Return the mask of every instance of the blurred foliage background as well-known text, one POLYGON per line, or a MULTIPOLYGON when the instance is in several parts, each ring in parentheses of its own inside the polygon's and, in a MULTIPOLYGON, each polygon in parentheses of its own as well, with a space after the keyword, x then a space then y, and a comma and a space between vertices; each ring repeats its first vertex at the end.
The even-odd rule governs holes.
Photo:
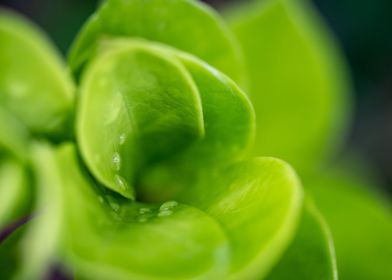
MULTIPOLYGON (((388 0, 358 1, 352 0, 312 0, 336 36, 347 58, 352 75, 354 86, 355 102, 355 116, 353 125, 349 134, 350 136, 346 144, 346 149, 360 151, 374 166, 384 181, 382 185, 392 194, 392 28, 392 1, 388 0)), ((0 0, 0 5, 14 9, 26 15, 44 29, 59 48, 65 54, 79 28, 85 20, 95 9, 99 1, 91 0, 0 0)), ((209 3, 218 8, 230 2, 234 2, 239 0, 208 0, 209 3)))

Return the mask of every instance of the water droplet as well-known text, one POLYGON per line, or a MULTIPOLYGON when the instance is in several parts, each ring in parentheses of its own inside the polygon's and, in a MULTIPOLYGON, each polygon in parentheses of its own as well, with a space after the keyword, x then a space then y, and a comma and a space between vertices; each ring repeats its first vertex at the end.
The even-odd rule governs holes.
POLYGON ((115 170, 118 171, 121 169, 121 157, 119 153, 117 152, 115 152, 112 157, 112 162, 115 170))
POLYGON ((126 190, 126 184, 123 178, 119 175, 115 175, 115 179, 114 177, 116 185, 122 190, 126 190))
POLYGON ((143 223, 147 222, 148 220, 149 219, 145 216, 139 216, 138 218, 138 222, 143 223))
POLYGON ((125 143, 126 139, 126 135, 124 133, 120 135, 119 138, 119 144, 122 145, 125 143))
POLYGON ((173 213, 171 210, 163 210, 158 213, 158 217, 162 217, 169 216, 173 213))
POLYGON ((104 203, 104 199, 101 195, 100 197, 99 195, 98 200, 100 203, 104 203))
POLYGON ((140 214, 150 213, 151 211, 151 209, 149 208, 143 208, 145 207, 139 209, 139 211, 140 214))
POLYGON ((107 200, 111 208, 116 212, 118 212, 120 209, 120 205, 117 201, 116 199, 111 196, 107 196, 107 200))
POLYGON ((174 201, 168 201, 164 203, 160 206, 159 210, 161 211, 164 211, 169 210, 178 206, 178 202, 174 201))

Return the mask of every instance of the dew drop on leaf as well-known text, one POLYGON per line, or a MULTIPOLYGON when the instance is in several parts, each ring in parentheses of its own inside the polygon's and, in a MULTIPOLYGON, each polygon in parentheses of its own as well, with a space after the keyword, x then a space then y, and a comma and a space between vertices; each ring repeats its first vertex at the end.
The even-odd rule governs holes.
POLYGON ((140 208, 139 211, 140 214, 150 213, 151 211, 151 209, 149 208, 142 207, 144 208, 140 208))
POLYGON ((111 196, 107 196, 107 200, 109 204, 110 207, 116 212, 118 212, 120 209, 120 205, 117 201, 116 199, 111 196))
POLYGON ((120 175, 116 174, 115 177, 115 182, 118 187, 122 190, 125 190, 126 189, 126 185, 123 178, 120 175))
MULTIPOLYGON (((112 161, 114 169, 117 171, 119 171, 121 168, 121 157, 119 153, 117 152, 115 152, 112 157, 112 161)), ((117 182, 117 179, 116 180, 117 182)))
POLYGON ((124 133, 120 135, 119 138, 119 144, 122 145, 125 143, 126 139, 126 135, 124 133))
POLYGON ((159 210, 162 211, 164 211, 172 209, 178 206, 178 202, 174 201, 168 201, 166 202, 161 205, 159 210))
POLYGON ((162 217, 169 216, 173 213, 171 210, 161 210, 160 212, 159 210, 158 217, 162 217))

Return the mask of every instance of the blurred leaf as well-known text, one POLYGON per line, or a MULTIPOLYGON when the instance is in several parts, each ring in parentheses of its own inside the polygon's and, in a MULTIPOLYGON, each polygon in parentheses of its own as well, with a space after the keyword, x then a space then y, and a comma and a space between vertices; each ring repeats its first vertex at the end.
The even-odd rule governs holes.
MULTIPOLYGON (((61 215, 65 208, 61 196, 61 190, 62 182, 60 179, 60 170, 58 170, 57 162, 52 155, 51 145, 39 142, 32 145, 31 151, 32 167, 34 175, 35 197, 33 211, 37 216, 34 220, 30 222, 22 239, 20 245, 22 249, 20 269, 17 272, 16 279, 26 280, 35 279, 42 279, 48 272, 50 266, 55 257, 62 235, 62 224, 61 215)), ((71 202, 68 206, 73 207, 71 202)))
POLYGON ((266 278, 267 280, 280 279, 288 280, 292 279, 295 280, 299 279, 304 280, 338 280, 337 273, 335 252, 331 234, 328 227, 320 213, 312 203, 307 200, 301 219, 298 230, 294 239, 287 250, 272 271, 266 278))
POLYGON ((6 110, 0 105, 0 149, 4 153, 14 157, 21 161, 25 161, 27 156, 28 147, 29 133, 24 125, 21 123, 6 110))
POLYGON ((392 257, 392 212, 389 203, 371 191, 375 187, 360 178, 357 172, 353 174, 343 168, 334 170, 327 170, 322 173, 315 174, 311 177, 305 178, 305 184, 313 195, 317 204, 330 226, 336 247, 336 251, 339 274, 339 278, 343 280, 354 280, 392 279, 392 268, 390 264, 392 257))
POLYGON ((20 268, 20 261, 21 251, 20 242, 22 239, 27 227, 26 225, 22 225, 2 242, 0 244, 0 279, 14 279, 13 277, 16 275, 20 268))
POLYGON ((62 136, 65 132, 67 122, 73 106, 73 93, 72 84, 58 55, 46 37, 32 23, 17 15, 5 10, 0 10, 0 104, 34 133, 49 135, 53 137, 62 136))
POLYGON ((31 198, 30 187, 27 180, 25 169, 23 165, 13 160, 3 158, 0 162, 0 231, 3 230, 6 225, 26 214, 29 207, 29 202, 31 198))
POLYGON ((72 70, 78 74, 83 66, 94 53, 98 43, 101 39, 117 37, 125 37, 144 38, 148 40, 164 43, 197 56, 223 72, 241 84, 243 84, 243 71, 239 51, 231 34, 217 14, 211 9, 196 1, 168 0, 110 0, 103 3, 99 9, 86 24, 77 38, 70 52, 69 60, 72 70))
POLYGON ((256 155, 270 155, 279 157, 286 160, 300 170, 313 167, 327 156, 330 156, 342 136, 349 110, 347 76, 344 63, 331 35, 307 1, 287 0, 269 0, 265 1, 251 1, 237 7, 227 18, 244 51, 246 64, 250 82, 250 93, 256 113, 257 128, 255 151, 256 155))

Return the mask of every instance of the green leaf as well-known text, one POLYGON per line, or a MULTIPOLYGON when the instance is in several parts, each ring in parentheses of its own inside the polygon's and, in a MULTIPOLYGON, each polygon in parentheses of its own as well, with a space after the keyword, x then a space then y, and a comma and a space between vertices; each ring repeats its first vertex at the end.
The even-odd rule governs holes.
MULTIPOLYGON (((48 272, 49 267, 55 260, 56 254, 61 240, 63 223, 61 217, 62 211, 66 211, 66 206, 61 198, 61 191, 62 183, 57 162, 53 154, 53 149, 49 144, 40 142, 34 142, 31 146, 30 152, 31 158, 31 165, 34 176, 35 197, 33 207, 33 211, 37 216, 29 223, 25 233, 20 242, 21 249, 20 260, 20 269, 18 269, 15 279, 27 280, 34 279, 43 279, 48 272)), ((72 202, 66 205, 71 206, 72 202)), ((66 170, 61 171, 66 172, 66 170)))
POLYGON ((8 11, 0 9, 0 104, 22 123, 34 133, 58 137, 68 132, 64 131, 73 105, 73 93, 72 84, 58 55, 46 37, 32 23, 21 17, 8 11))
POLYGON ((302 206, 302 188, 294 171, 285 163, 279 160, 271 158, 257 158, 239 163, 222 170, 218 176, 210 173, 205 182, 191 192, 186 193, 180 200, 201 209, 217 220, 223 227, 230 239, 232 252, 232 265, 229 279, 249 279, 257 276, 261 278, 265 276, 280 258, 294 236, 302 206))
POLYGON ((319 208, 325 217, 331 229, 336 247, 336 252, 340 280, 352 280, 392 279, 392 269, 390 265, 392 254, 392 213, 389 201, 385 201, 379 194, 374 192, 374 184, 362 179, 359 172, 353 173, 344 168, 329 170, 305 178, 305 184, 314 198, 319 208))
MULTIPOLYGON (((82 80, 81 99, 78 111, 78 138, 82 153, 93 174, 105 185, 123 194, 117 186, 119 177, 130 186, 136 185, 139 197, 149 201, 161 201, 186 188, 196 180, 202 170, 210 170, 216 166, 233 162, 244 157, 253 139, 254 127, 254 117, 251 105, 244 93, 227 77, 195 57, 164 45, 143 40, 127 39, 106 40, 100 47, 100 51, 92 66, 88 68, 82 80), (146 54, 153 56, 146 60, 146 54)), ((133 197, 133 193, 127 193, 128 197, 133 197)))
POLYGON ((12 156, 16 158, 21 161, 25 161, 28 149, 29 132, 27 130, 25 126, 16 119, 6 110, 0 105, 0 149, 4 153, 12 156))
POLYGON ((84 278, 93 279, 101 278, 112 279, 221 279, 228 267, 229 255, 227 237, 217 223, 201 211, 189 206, 173 202, 168 202, 161 205, 136 203, 128 200, 99 187, 81 171, 74 145, 65 145, 56 152, 56 170, 61 174, 59 180, 61 184, 63 205, 72 205, 62 213, 64 222, 63 227, 64 246, 66 261, 75 268, 76 274, 84 278))
POLYGON ((316 279, 321 280, 338 280, 337 273, 335 252, 331 234, 327 224, 313 203, 307 200, 296 235, 289 247, 272 271, 267 277, 266 280, 281 279, 289 280, 291 279, 312 280, 316 279))
POLYGON ((77 136, 82 154, 91 171, 98 180, 106 186, 129 198, 134 198, 132 186, 136 176, 146 167, 176 154, 180 152, 204 134, 204 125, 201 104, 197 89, 191 77, 183 65, 169 56, 165 56, 151 48, 131 44, 118 47, 99 56, 88 69, 82 81, 77 120, 77 136))
POLYGON ((242 63, 239 51, 235 41, 225 25, 218 15, 206 6, 196 1, 172 0, 110 0, 104 2, 98 10, 85 25, 73 45, 69 58, 69 62, 74 73, 80 73, 84 65, 94 54, 99 41, 106 38, 123 37, 144 38, 148 40, 160 42, 192 54, 199 57, 243 85, 243 78, 242 63))
POLYGON ((0 160, 0 231, 9 223, 27 213, 31 193, 30 191, 24 166, 15 160, 4 158, 0 160))
POLYGON ((0 279, 15 279, 15 276, 19 270, 21 266, 20 267, 21 248, 20 243, 23 238, 25 232, 26 232, 27 227, 26 223, 17 229, 9 236, 2 242, 0 244, 0 279))
POLYGON ((333 150, 342 137, 349 111, 349 104, 347 76, 344 62, 331 35, 307 1, 287 0, 248 1, 228 15, 228 20, 241 45, 245 55, 246 66, 250 84, 250 94, 256 113, 257 126, 255 154, 276 156, 287 161, 298 169, 312 168, 326 157, 333 154, 333 150))
POLYGON ((202 172, 211 172, 223 165, 227 165, 244 158, 253 143, 254 133, 254 114, 253 109, 247 97, 231 80, 221 73, 195 57, 175 50, 162 45, 143 42, 128 41, 134 44, 144 44, 178 58, 190 73, 196 85, 202 103, 203 117, 205 131, 203 137, 177 156, 152 167, 140 180, 142 187, 138 189, 144 198, 155 200, 154 193, 173 195, 177 192, 186 191, 191 185, 196 184, 202 172))
POLYGON ((201 99, 203 111, 205 130, 205 137, 193 147, 187 151, 182 160, 185 161, 193 161, 192 165, 197 166, 209 164, 214 165, 231 162, 244 157, 253 143, 253 138, 255 129, 254 122, 254 114, 252 105, 246 96, 231 79, 194 57, 183 53, 177 53, 182 62, 190 73, 196 83, 201 99))

